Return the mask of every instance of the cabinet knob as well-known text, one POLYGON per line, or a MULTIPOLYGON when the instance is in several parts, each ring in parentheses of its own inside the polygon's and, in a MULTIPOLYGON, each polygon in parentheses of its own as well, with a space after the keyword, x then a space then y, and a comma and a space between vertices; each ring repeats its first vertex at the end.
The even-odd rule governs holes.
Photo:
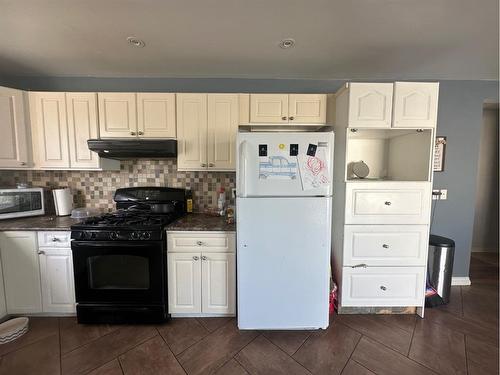
POLYGON ((352 268, 367 268, 367 265, 365 264, 359 264, 352 266, 352 268))
POLYGON ((20 165, 24 166, 28 163, 25 162, 20 162, 20 165))
POLYGON ((389 201, 385 201, 384 204, 388 206, 390 206, 392 203, 389 201))
POLYGON ((384 291, 388 290, 387 289, 386 287, 382 285, 381 287, 380 285, 380 289, 384 291))
POLYGON ((390 248, 389 247, 389 245, 387 244, 383 244, 382 247, 386 249, 390 248))
POLYGON ((139 130, 138 135, 144 135, 144 132, 140 131, 139 130))
POLYGON ((38 254, 41 255, 45 255, 45 251, 38 251, 38 254))
POLYGON ((206 259, 207 261, 207 257, 206 256, 202 256, 201 259, 205 261, 206 259))
POLYGON ((288 118, 290 119, 288 120, 294 120, 294 117, 292 116, 288 118))
POLYGON ((53 237, 52 240, 52 242, 56 242, 60 241, 60 239, 56 237, 53 237))
POLYGON ((287 118, 288 117, 284 116, 283 115, 282 120, 286 121, 284 120, 287 120, 287 118))
POLYGON ((202 162, 201 167, 207 167, 207 164, 203 163, 202 162))
POLYGON ((198 259, 199 261, 199 257, 197 256, 193 256, 193 260, 197 261, 198 259))
POLYGON ((136 133, 134 132, 130 132, 130 135, 136 135, 136 133))
POLYGON ((210 167, 214 167, 214 163, 209 163, 208 166, 210 167))
POLYGON ((201 241, 197 241, 197 245, 200 246, 204 245, 203 244, 203 242, 201 241))

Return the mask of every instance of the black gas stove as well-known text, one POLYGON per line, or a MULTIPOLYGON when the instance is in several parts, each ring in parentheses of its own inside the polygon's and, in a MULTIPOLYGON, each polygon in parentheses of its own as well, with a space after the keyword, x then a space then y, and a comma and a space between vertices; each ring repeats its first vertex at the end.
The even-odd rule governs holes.
POLYGON ((164 227, 185 214, 185 190, 161 187, 119 188, 114 194, 117 210, 111 213, 89 218, 71 227, 72 246, 78 321, 82 323, 129 323, 162 322, 168 318, 167 295, 166 237, 164 227))

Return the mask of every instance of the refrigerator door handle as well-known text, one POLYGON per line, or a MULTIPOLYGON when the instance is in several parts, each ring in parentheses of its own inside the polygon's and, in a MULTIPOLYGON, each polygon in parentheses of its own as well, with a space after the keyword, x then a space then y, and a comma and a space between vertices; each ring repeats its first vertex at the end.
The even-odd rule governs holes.
POLYGON ((247 141, 243 141, 240 143, 239 154, 239 184, 238 189, 239 191, 238 196, 242 197, 246 197, 246 181, 247 165, 247 161, 246 157, 247 153, 247 141))

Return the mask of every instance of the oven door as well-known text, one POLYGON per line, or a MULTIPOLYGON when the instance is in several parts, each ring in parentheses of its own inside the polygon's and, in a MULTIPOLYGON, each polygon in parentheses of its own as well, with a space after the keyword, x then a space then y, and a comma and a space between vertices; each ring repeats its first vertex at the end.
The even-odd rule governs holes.
POLYGON ((165 247, 162 241, 147 241, 143 242, 127 241, 108 242, 104 241, 72 241, 71 246, 73 255, 76 301, 80 303, 129 304, 166 304, 166 264, 165 247))

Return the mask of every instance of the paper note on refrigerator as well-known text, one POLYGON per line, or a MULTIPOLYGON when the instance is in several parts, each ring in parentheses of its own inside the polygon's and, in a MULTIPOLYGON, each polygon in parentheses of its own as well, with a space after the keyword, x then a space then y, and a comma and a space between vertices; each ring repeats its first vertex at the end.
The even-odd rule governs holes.
POLYGON ((297 163, 295 158, 282 156, 283 155, 274 155, 276 156, 261 157, 259 161, 259 179, 297 179, 297 163))
POLYGON ((303 154, 297 156, 301 181, 303 190, 309 190, 330 185, 328 174, 328 168, 324 151, 320 148, 313 157, 303 154))

